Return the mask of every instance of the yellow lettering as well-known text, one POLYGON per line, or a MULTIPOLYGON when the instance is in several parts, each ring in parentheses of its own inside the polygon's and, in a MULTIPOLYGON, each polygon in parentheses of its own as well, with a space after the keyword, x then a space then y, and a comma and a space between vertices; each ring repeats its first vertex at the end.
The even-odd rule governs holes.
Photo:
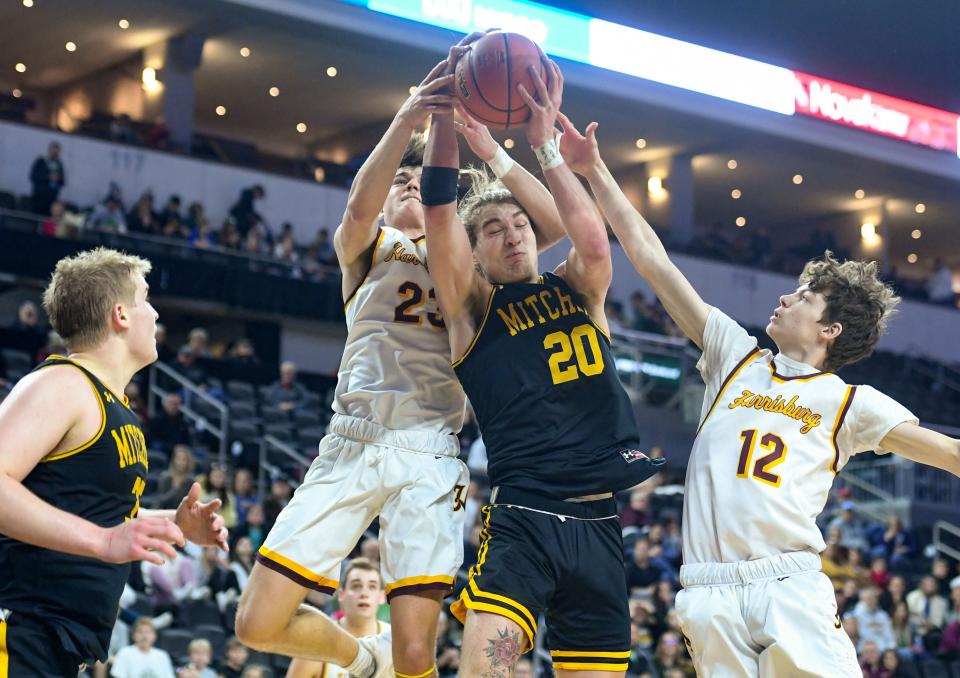
POLYGON ((551 295, 550 294, 549 290, 543 290, 540 294, 540 298, 541 302, 545 307, 550 318, 555 320, 560 317, 560 312, 554 309, 551 305, 549 301, 551 295))
POLYGON ((117 429, 111 430, 111 434, 115 441, 117 447, 120 469, 124 468, 130 464, 131 454, 129 442, 122 427, 118 435, 117 429))
POLYGON ((510 336, 514 336, 521 331, 527 329, 527 325, 520 318, 512 302, 508 306, 510 315, 508 316, 503 310, 498 308, 497 312, 508 328, 510 336))
POLYGON ((555 287, 554 290, 558 297, 561 308, 561 315, 566 316, 572 314, 577 310, 570 295, 565 295, 560 291, 559 287, 555 287))
POLYGON ((536 314, 540 324, 546 323, 546 320, 540 312, 537 303, 537 295, 531 295, 523 300, 536 314))

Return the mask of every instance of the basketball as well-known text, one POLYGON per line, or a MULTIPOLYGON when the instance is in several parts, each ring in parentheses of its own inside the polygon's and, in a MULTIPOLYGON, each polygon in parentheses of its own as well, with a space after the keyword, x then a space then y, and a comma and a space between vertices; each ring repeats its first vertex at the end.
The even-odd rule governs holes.
POLYGON ((474 43, 469 52, 456 64, 455 87, 457 96, 467 110, 479 121, 490 127, 505 129, 521 125, 529 119, 530 111, 517 91, 517 85, 522 84, 531 95, 536 97, 536 90, 528 68, 533 66, 546 82, 546 56, 537 44, 521 34, 497 31, 485 35, 474 43))

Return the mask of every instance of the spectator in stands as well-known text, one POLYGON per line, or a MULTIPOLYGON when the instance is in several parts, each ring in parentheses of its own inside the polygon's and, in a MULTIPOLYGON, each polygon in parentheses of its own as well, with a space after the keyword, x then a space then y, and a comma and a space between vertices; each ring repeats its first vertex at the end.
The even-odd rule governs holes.
POLYGON ((232 250, 240 250, 243 245, 243 238, 233 222, 229 220, 225 221, 218 234, 218 240, 221 247, 232 250))
POLYGON ((176 445, 186 445, 191 442, 190 429, 182 409, 182 400, 179 394, 171 392, 163 398, 162 410, 149 419, 150 443, 154 446, 165 451, 170 450, 176 445))
POLYGON ((20 303, 18 307, 17 316, 16 320, 10 325, 11 329, 32 335, 39 340, 39 338, 45 336, 47 331, 45 325, 41 323, 38 308, 34 302, 28 300, 20 303))
POLYGON ((832 519, 828 526, 828 530, 839 529, 840 533, 838 543, 848 549, 862 549, 866 547, 866 537, 864 525, 855 514, 855 506, 853 502, 847 501, 842 504, 840 514, 832 519))
POLYGON ((194 672, 197 678, 218 678, 217 674, 210 666, 212 661, 213 649, 211 643, 207 640, 203 638, 198 638, 191 641, 188 646, 189 663, 183 668, 194 672))
POLYGON ((40 230, 41 235, 48 237, 62 237, 65 233, 65 229, 62 225, 64 221, 65 207, 61 201, 55 200, 50 206, 50 215, 41 223, 40 230))
POLYGON ((122 206, 118 200, 114 195, 108 195, 106 199, 100 204, 96 206, 94 210, 89 216, 85 225, 85 229, 114 233, 127 234, 127 226, 122 206))
POLYGON ((249 539, 244 537, 237 540, 231 551, 231 559, 230 568, 236 575, 239 587, 242 592, 245 587, 254 564, 255 552, 249 539))
POLYGON ((864 678, 880 678, 884 675, 882 672, 881 650, 876 642, 871 640, 865 641, 861 640, 862 644, 860 665, 863 672, 864 678))
POLYGON ((324 226, 318 230, 316 238, 313 245, 316 249, 316 259, 322 264, 334 266, 337 262, 337 257, 330 238, 329 229, 324 226))
POLYGON ((209 335, 206 329, 200 327, 196 327, 189 332, 187 346, 192 350, 194 357, 210 357, 209 344, 209 335))
POLYGON ((133 644, 123 648, 119 651, 114 659, 110 675, 116 678, 142 678, 142 676, 151 676, 151 678, 175 678, 173 664, 169 655, 163 650, 154 647, 157 635, 151 619, 143 617, 134 622, 132 630, 133 644))
POLYGON ((879 678, 905 678, 906 674, 901 671, 901 658, 897 651, 893 650, 888 650, 882 653, 881 660, 882 671, 879 675, 879 678))
POLYGON ((121 113, 113 119, 110 123, 108 132, 110 140, 121 143, 130 144, 135 144, 138 140, 137 135, 133 127, 131 119, 129 115, 125 113, 121 113))
MULTIPOLYGON (((148 421, 147 407, 141 394, 140 385, 135 381, 130 381, 124 389, 124 395, 128 401, 128 406, 137 416, 142 427, 146 428, 148 421)), ((54 350, 50 352, 59 355, 64 354, 61 350, 54 350)), ((54 330, 49 333, 59 339, 59 334, 58 336, 54 330)), ((51 344, 48 338, 48 346, 51 344)))
POLYGON ((61 336, 55 330, 51 329, 47 332, 46 339, 46 344, 38 351, 36 359, 38 364, 51 355, 67 355, 68 350, 61 336))
POLYGON ((882 590, 887 588, 891 579, 891 576, 888 570, 886 558, 879 557, 872 560, 869 576, 873 584, 882 590))
POLYGON ((626 571, 627 586, 631 596, 639 593, 651 596, 658 581, 669 578, 669 571, 659 560, 651 557, 649 540, 640 537, 634 545, 632 561, 627 564, 626 571))
POLYGON ((258 550, 265 540, 267 533, 263 506, 258 503, 249 506, 246 516, 246 521, 239 523, 233 530, 231 535, 234 540, 244 537, 248 538, 254 551, 258 550))
POLYGON ((262 221, 261 216, 257 213, 255 203, 265 197, 265 189, 259 184, 242 190, 240 196, 237 201, 230 209, 230 214, 240 234, 245 237, 258 223, 262 221))
POLYGON ((622 304, 615 300, 608 298, 605 302, 604 306, 605 314, 607 318, 610 332, 619 332, 625 327, 625 320, 622 311, 622 304))
POLYGON ((824 574, 830 579, 834 586, 835 591, 841 590, 846 582, 852 578, 852 570, 847 567, 847 550, 836 542, 832 535, 821 555, 821 567, 824 574))
POLYGON ((279 239, 274 247, 273 253, 275 257, 289 264, 295 264, 299 262, 299 255, 296 249, 296 245, 292 234, 288 234, 279 239))
POLYGON ((293 493, 293 489, 288 480, 282 477, 273 477, 271 484, 271 488, 270 495, 263 501, 265 520, 268 532, 269 532, 283 508, 288 504, 293 493))
POLYGON ((907 595, 906 601, 914 622, 922 633, 932 628, 942 628, 945 623, 948 609, 946 599, 939 595, 937 580, 931 575, 927 575, 922 578, 918 587, 907 595))
POLYGON ((196 462, 191 448, 185 444, 173 444, 168 467, 159 477, 155 496, 153 502, 154 508, 167 509, 176 509, 181 499, 190 488, 195 480, 195 470, 196 462))
POLYGON ((855 648, 860 646, 860 637, 859 624, 857 618, 851 614, 847 614, 842 616, 842 625, 843 629, 847 634, 855 648))
POLYGON ((861 635, 861 646, 857 649, 862 651, 869 642, 874 643, 877 649, 877 661, 879 661, 879 653, 887 649, 897 647, 891 619, 888 613, 879 607, 879 598, 880 592, 876 588, 870 587, 860 592, 860 599, 852 613, 857 619, 861 635))
POLYGON ((247 254, 257 256, 262 256, 268 253, 268 247, 257 230, 250 230, 243 238, 242 250, 247 254))
POLYGON ((239 600, 240 589, 236 574, 222 558, 219 550, 215 547, 203 547, 199 561, 199 581, 200 587, 197 591, 206 599, 215 602, 222 611, 226 609, 226 606, 239 600))
POLYGON ((247 511, 251 506, 259 504, 260 500, 255 491, 253 480, 253 476, 250 470, 243 468, 237 468, 234 474, 233 481, 233 493, 236 504, 236 510, 238 523, 245 523, 247 511))
POLYGON ((170 131, 164 116, 158 116, 155 121, 144 133, 144 141, 147 145, 158 149, 165 150, 170 148, 170 131))
POLYGON ((160 211, 158 217, 162 228, 172 221, 183 222, 183 218, 181 214, 181 200, 178 194, 171 194, 163 208, 160 211))
POLYGON ((176 616, 179 605, 185 601, 202 596, 202 591, 198 590, 200 586, 199 566, 197 562, 183 551, 180 547, 177 547, 178 558, 167 560, 161 566, 145 561, 142 567, 145 582, 150 590, 153 608, 156 613, 171 612, 176 616))
POLYGON ((891 567, 895 568, 903 561, 912 557, 916 550, 914 538, 904 527, 898 515, 892 513, 887 520, 886 529, 883 535, 883 551, 891 567))
POLYGON ((269 387, 265 396, 265 403, 274 406, 285 412, 290 412, 302 406, 308 397, 308 390, 297 381, 297 366, 291 361, 284 361, 280 367, 280 379, 269 387))
POLYGON ((234 636, 229 639, 226 644, 226 658, 222 664, 220 670, 221 675, 225 678, 241 678, 244 669, 249 655, 249 650, 234 636))
POLYGON ((904 577, 896 575, 891 578, 886 590, 884 598, 884 606, 891 614, 896 605, 900 603, 906 603, 907 586, 904 577))
POLYGON ((167 341, 167 331, 166 326, 158 322, 156 326, 155 336, 158 355, 158 360, 167 363, 174 361, 176 357, 176 353, 169 345, 167 341))
POLYGON ((953 288, 953 272, 942 259, 936 258, 934 262, 934 272, 927 281, 926 286, 927 296, 932 303, 948 305, 956 308, 956 295, 953 288))
POLYGON ((218 463, 213 463, 210 467, 209 471, 205 476, 201 476, 198 480, 203 488, 202 501, 206 502, 216 498, 220 499, 222 503, 219 512, 228 528, 232 530, 237 524, 236 500, 230 488, 230 482, 226 467, 218 463))
POLYGON ((913 645, 915 637, 915 628, 912 622, 910 612, 907 604, 903 601, 899 601, 893 608, 891 615, 891 621, 895 642, 896 648, 908 648, 913 645))
POLYGON ((50 214, 50 208, 53 202, 58 199, 59 194, 65 183, 65 168, 60 157, 61 147, 58 142, 50 142, 46 157, 40 156, 35 160, 31 168, 30 177, 32 188, 32 210, 35 214, 46 216, 50 214))
POLYGON ((190 381, 200 386, 204 386, 206 381, 206 374, 204 370, 195 364, 195 354, 189 345, 183 345, 178 351, 176 359, 172 367, 184 377, 190 381))
POLYGON ((130 232, 152 235, 160 235, 161 229, 157 216, 154 211, 154 197, 151 191, 148 190, 143 192, 126 217, 127 225, 130 232))
POLYGON ((660 334, 662 331, 660 323, 653 309, 647 302, 645 296, 641 291, 637 290, 631 294, 630 300, 631 318, 631 327, 635 330, 660 334))
POLYGON ((263 666, 257 665, 248 665, 241 674, 241 678, 267 678, 266 670, 263 666))
POLYGON ((678 634, 668 630, 660 636, 654 656, 654 665, 659 675, 663 677, 668 669, 679 669, 683 675, 691 678, 695 675, 691 664, 678 634))
POLYGON ((940 595, 946 598, 951 596, 952 575, 949 564, 943 557, 938 557, 933 559, 931 566, 931 575, 936 579, 940 595))
POLYGON ((196 227, 192 228, 188 241, 191 246, 200 249, 208 249, 216 245, 216 235, 206 218, 203 216, 196 227))
POLYGON ((227 353, 227 358, 230 363, 237 366, 247 367, 260 365, 260 361, 256 353, 255 347, 252 341, 246 338, 239 338, 233 345, 227 353))

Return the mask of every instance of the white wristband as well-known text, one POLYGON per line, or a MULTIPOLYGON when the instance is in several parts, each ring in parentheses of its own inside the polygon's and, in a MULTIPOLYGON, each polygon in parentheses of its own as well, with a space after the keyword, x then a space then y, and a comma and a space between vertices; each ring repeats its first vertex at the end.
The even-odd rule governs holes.
POLYGON ((541 146, 533 150, 542 169, 546 170, 553 169, 565 163, 559 151, 559 147, 556 138, 551 137, 548 141, 541 146))
POLYGON ((502 179, 513 167, 515 162, 503 148, 498 145, 496 155, 486 163, 498 178, 502 179))

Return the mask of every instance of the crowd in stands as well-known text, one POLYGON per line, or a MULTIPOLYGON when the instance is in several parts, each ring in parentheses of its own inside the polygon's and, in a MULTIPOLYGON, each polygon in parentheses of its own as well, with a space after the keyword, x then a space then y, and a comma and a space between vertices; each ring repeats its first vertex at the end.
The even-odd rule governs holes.
MULTIPOLYGON (((195 480, 203 486, 203 501, 219 497, 230 534, 230 554, 188 544, 173 562, 133 568, 112 640, 110 665, 90 668, 90 676, 183 676, 199 678, 281 676, 289 660, 249 651, 232 636, 235 609, 253 566, 255 553, 293 493, 302 469, 279 468, 262 487, 257 484, 258 458, 243 453, 243 446, 233 445, 224 465, 202 419, 188 416, 184 408, 192 396, 171 383, 148 415, 148 382, 141 373, 125 390, 131 408, 139 415, 150 446, 150 469, 142 505, 153 508, 175 508, 195 480)), ((864 522, 844 489, 833 495, 823 526, 827 547, 822 555, 823 571, 834 584, 841 623, 855 644, 866 678, 920 677, 922 669, 960 661, 960 582, 955 563, 928 556, 917 533, 906 528, 895 514, 883 524, 864 522)), ((682 469, 669 468, 620 496, 626 579, 630 596, 631 648, 628 677, 634 678, 678 678, 695 676, 674 609, 681 559, 682 469)), ((249 389, 257 405, 248 415, 272 426, 285 426, 302 451, 316 450, 330 395, 305 384, 293 363, 283 362, 272 381, 249 389)), ((158 350, 176 371, 234 409, 237 386, 212 376, 217 365, 249 370, 260 363, 254 344, 245 338, 228 345, 213 341, 202 326, 192 329, 178 348, 172 345, 162 324, 158 328, 158 350)), ((489 498, 483 442, 470 411, 460 436, 462 456, 472 471, 466 507, 465 560, 457 585, 462 586, 480 548, 481 507, 489 498)), ((444 612, 438 634, 438 665, 440 678, 452 678, 458 669, 462 627, 444 612)), ((44 346, 30 363, 64 349, 49 335, 35 304, 23 303, 8 328, 31 335, 44 346)), ((632 329, 673 333, 661 309, 637 294, 631 298, 630 314, 619 322, 632 329)), ((380 556, 374 523, 351 554, 378 562, 380 556)), ((541 665, 541 676, 549 676, 549 653, 526 655, 516 675, 533 676, 533 666, 541 665)), ((309 602, 335 616, 340 614, 336 598, 310 593, 309 602)), ((7 389, 26 369, 12 370, 6 365, 7 389)), ((379 616, 388 621, 390 607, 383 605, 379 616)), ((665 454, 656 447, 649 452, 654 458, 665 454)))
MULTIPOLYGON (((40 230, 45 236, 74 237, 84 229, 125 234, 156 236, 174 240, 194 248, 221 250, 282 263, 283 267, 277 270, 303 279, 322 279, 339 275, 329 227, 320 227, 311 242, 296 242, 292 223, 283 223, 276 229, 257 209, 257 202, 265 196, 264 186, 256 185, 243 189, 223 223, 218 226, 209 222, 203 203, 194 202, 184 207, 179 196, 170 194, 162 205, 149 189, 128 205, 117 184, 111 184, 100 202, 82 209, 58 200, 59 194, 66 182, 66 170, 60 156, 60 146, 55 142, 50 144, 46 155, 36 158, 30 170, 32 190, 29 203, 32 212, 43 218, 40 230)), ((716 225, 701 231, 688 246, 671 245, 674 249, 696 255, 785 273, 794 277, 809 259, 820 256, 828 249, 843 257, 849 256, 828 226, 818 225, 803 246, 781 247, 766 227, 733 229, 716 225)), ((894 266, 887 276, 902 295, 956 308, 960 300, 954 289, 954 272, 938 258, 929 277, 921 278, 901 276, 894 266)), ((130 120, 121 116, 110 123, 110 138, 125 143, 143 139, 143 130, 134 134, 130 120)))

